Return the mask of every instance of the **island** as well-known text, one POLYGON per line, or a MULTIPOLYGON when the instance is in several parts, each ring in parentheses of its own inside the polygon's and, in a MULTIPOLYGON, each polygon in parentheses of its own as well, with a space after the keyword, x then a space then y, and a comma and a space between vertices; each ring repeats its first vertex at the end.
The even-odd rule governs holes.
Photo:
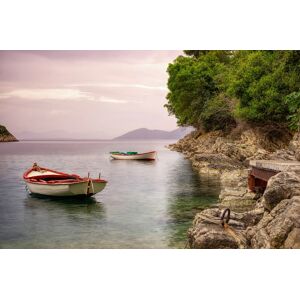
POLYGON ((0 126, 0 142, 17 142, 18 140, 7 130, 5 126, 1 125, 0 126))

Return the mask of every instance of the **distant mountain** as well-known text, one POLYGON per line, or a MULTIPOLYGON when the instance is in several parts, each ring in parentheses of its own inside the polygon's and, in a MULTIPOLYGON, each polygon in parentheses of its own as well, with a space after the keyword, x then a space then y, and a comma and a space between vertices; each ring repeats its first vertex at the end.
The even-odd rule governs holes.
POLYGON ((194 130, 194 128, 190 127, 182 127, 172 131, 156 130, 151 130, 146 128, 142 128, 131 131, 122 135, 118 137, 114 138, 114 140, 146 140, 150 139, 154 140, 159 139, 171 139, 175 140, 179 139, 183 137, 187 134, 194 130))
POLYGON ((0 126, 0 142, 13 142, 18 141, 6 128, 5 126, 1 125, 0 126))
POLYGON ((27 131, 23 131, 19 132, 18 136, 20 140, 76 140, 85 139, 87 140, 92 139, 90 140, 97 139, 108 139, 109 137, 105 135, 106 134, 101 131, 96 131, 83 133, 81 132, 70 132, 62 130, 54 130, 50 131, 40 132, 27 131))

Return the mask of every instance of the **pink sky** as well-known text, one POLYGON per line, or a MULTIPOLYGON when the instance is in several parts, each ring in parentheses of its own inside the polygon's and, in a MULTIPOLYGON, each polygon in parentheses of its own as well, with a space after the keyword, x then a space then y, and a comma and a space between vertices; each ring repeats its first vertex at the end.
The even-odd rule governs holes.
POLYGON ((163 106, 166 102, 167 86, 167 75, 166 70, 169 63, 183 52, 179 51, 131 51, 0 51, 0 123, 6 126, 14 134, 20 138, 30 135, 35 136, 40 136, 44 133, 49 137, 94 138, 105 139, 114 137, 134 129, 142 127, 153 129, 173 130, 177 127, 175 118, 168 116, 167 110, 163 106))

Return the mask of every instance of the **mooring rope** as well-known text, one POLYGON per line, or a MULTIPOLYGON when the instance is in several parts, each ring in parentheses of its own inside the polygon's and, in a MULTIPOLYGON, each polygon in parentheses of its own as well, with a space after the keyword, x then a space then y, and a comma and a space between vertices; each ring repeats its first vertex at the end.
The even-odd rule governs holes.
POLYGON ((244 239, 242 240, 239 236, 237 232, 228 224, 230 219, 230 209, 228 208, 226 208, 223 212, 221 216, 221 225, 228 234, 233 237, 240 247, 240 248, 244 248, 244 244, 246 243, 244 239))

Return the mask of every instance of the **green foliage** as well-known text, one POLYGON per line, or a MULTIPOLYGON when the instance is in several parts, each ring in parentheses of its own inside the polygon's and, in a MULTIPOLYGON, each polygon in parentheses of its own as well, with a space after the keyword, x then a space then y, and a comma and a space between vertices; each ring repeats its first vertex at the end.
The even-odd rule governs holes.
POLYGON ((223 129, 232 126, 235 122, 234 118, 262 124, 267 122, 284 123, 288 121, 293 131, 297 122, 298 110, 295 111, 293 107, 299 105, 300 100, 298 94, 292 94, 300 90, 300 51, 239 51, 197 50, 185 50, 184 53, 189 56, 179 56, 167 69, 169 75, 168 84, 169 92, 167 96, 168 102, 166 106, 169 112, 177 117, 179 125, 190 125, 207 130, 223 129))
POLYGON ((227 98, 223 94, 219 94, 214 98, 209 101, 207 101, 200 116, 202 123, 203 128, 207 131, 218 130, 227 130, 235 127, 236 123, 233 115, 232 110, 233 101, 227 98))
POLYGON ((265 121, 284 122, 288 113, 288 109, 283 100, 286 95, 300 88, 300 82, 299 71, 296 71, 292 65, 290 59, 293 55, 293 51, 239 51, 233 59, 229 76, 227 80, 228 84, 227 90, 228 94, 239 99, 239 103, 236 109, 237 116, 246 120, 260 123, 265 121))
POLYGON ((170 91, 167 96, 168 102, 166 106, 170 114, 173 114, 177 117, 179 125, 192 125, 196 127, 201 127, 201 113, 207 102, 215 97, 219 92, 222 80, 219 75, 223 73, 225 64, 216 54, 216 51, 201 55, 197 58, 180 56, 175 60, 173 64, 169 64, 168 71, 169 74, 168 87, 170 91))
POLYGON ((1 125, 0 126, 0 135, 6 135, 10 134, 8 130, 7 130, 5 126, 1 125))
POLYGON ((287 106, 289 111, 289 115, 287 117, 288 122, 289 120, 289 125, 292 130, 296 130, 300 131, 300 92, 294 92, 285 97, 285 103, 287 106))

